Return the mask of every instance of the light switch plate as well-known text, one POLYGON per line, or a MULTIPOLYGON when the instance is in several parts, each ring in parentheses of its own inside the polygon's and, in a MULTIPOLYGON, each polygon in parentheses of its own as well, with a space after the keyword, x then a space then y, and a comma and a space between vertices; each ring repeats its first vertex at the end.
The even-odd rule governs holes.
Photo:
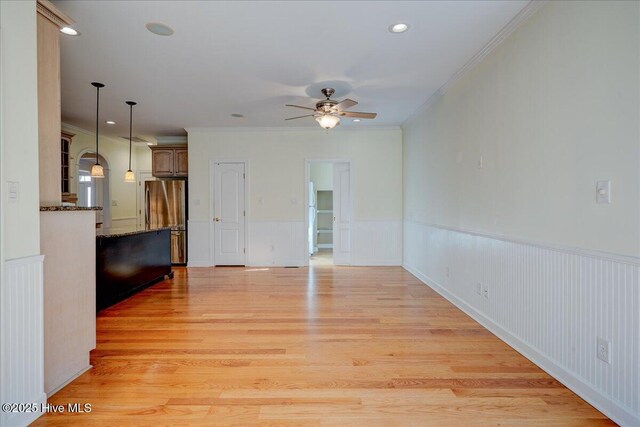
POLYGON ((597 181, 596 186, 596 200, 597 204, 611 204, 611 183, 610 179, 605 181, 597 181))
POLYGON ((9 203, 16 203, 19 199, 19 183, 14 181, 8 181, 8 195, 9 203))

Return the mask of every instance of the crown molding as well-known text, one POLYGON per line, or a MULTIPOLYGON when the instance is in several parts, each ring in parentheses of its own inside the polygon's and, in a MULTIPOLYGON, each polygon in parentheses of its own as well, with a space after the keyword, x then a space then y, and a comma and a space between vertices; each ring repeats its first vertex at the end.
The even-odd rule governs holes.
POLYGON ((533 15, 549 1, 547 0, 532 0, 510 21, 486 44, 449 79, 437 90, 412 114, 404 121, 402 125, 408 124, 415 119, 420 116, 438 101, 449 89, 470 72, 506 39, 522 25, 533 15))
POLYGON ((37 0, 36 7, 37 12, 49 20, 56 25, 61 28, 67 26, 72 25, 75 21, 68 16, 62 12, 52 3, 48 0, 37 0))
MULTIPOLYGON (((184 128, 187 133, 220 132, 226 132, 230 133, 235 132, 311 132, 316 133, 321 132, 321 133, 326 131, 319 127, 314 127, 310 126, 306 127, 259 127, 192 127, 184 128)), ((371 125, 373 126, 357 127, 349 127, 335 128, 330 130, 329 133, 338 132, 356 132, 379 131, 390 131, 388 130, 400 131, 401 127, 398 125, 381 126, 371 125)))

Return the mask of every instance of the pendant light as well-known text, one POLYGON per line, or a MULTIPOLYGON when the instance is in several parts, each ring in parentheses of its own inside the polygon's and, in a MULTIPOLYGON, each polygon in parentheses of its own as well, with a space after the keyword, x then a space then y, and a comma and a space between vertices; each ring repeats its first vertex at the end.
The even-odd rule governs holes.
POLYGON ((132 140, 132 112, 133 106, 138 103, 131 101, 126 101, 126 104, 130 106, 130 121, 129 144, 129 167, 125 174, 124 182, 131 182, 135 183, 135 177, 134 173, 131 169, 131 162, 132 140))
POLYGON ((90 175, 94 178, 104 178, 104 171, 102 165, 100 165, 99 160, 98 144, 99 142, 99 92, 100 88, 104 87, 105 85, 101 83, 97 82, 90 83, 97 89, 96 108, 96 163, 92 166, 90 175))

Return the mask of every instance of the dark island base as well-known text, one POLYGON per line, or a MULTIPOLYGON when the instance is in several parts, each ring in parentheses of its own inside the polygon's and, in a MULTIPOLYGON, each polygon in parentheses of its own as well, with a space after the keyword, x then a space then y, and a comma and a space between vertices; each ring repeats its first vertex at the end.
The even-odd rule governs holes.
POLYGON ((140 232, 97 236, 96 249, 96 309, 99 311, 125 299, 134 294, 162 280, 166 277, 172 278, 170 247, 171 241, 169 229, 160 229, 140 232))

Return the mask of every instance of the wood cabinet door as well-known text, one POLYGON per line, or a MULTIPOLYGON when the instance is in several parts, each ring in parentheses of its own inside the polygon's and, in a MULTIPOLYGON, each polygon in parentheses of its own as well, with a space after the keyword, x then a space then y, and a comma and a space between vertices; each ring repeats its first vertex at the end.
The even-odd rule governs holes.
POLYGON ((174 171, 176 176, 188 176, 188 149, 175 149, 174 164, 174 171))
POLYGON ((174 149, 153 149, 152 152, 152 175, 159 177, 169 177, 174 175, 174 149))

